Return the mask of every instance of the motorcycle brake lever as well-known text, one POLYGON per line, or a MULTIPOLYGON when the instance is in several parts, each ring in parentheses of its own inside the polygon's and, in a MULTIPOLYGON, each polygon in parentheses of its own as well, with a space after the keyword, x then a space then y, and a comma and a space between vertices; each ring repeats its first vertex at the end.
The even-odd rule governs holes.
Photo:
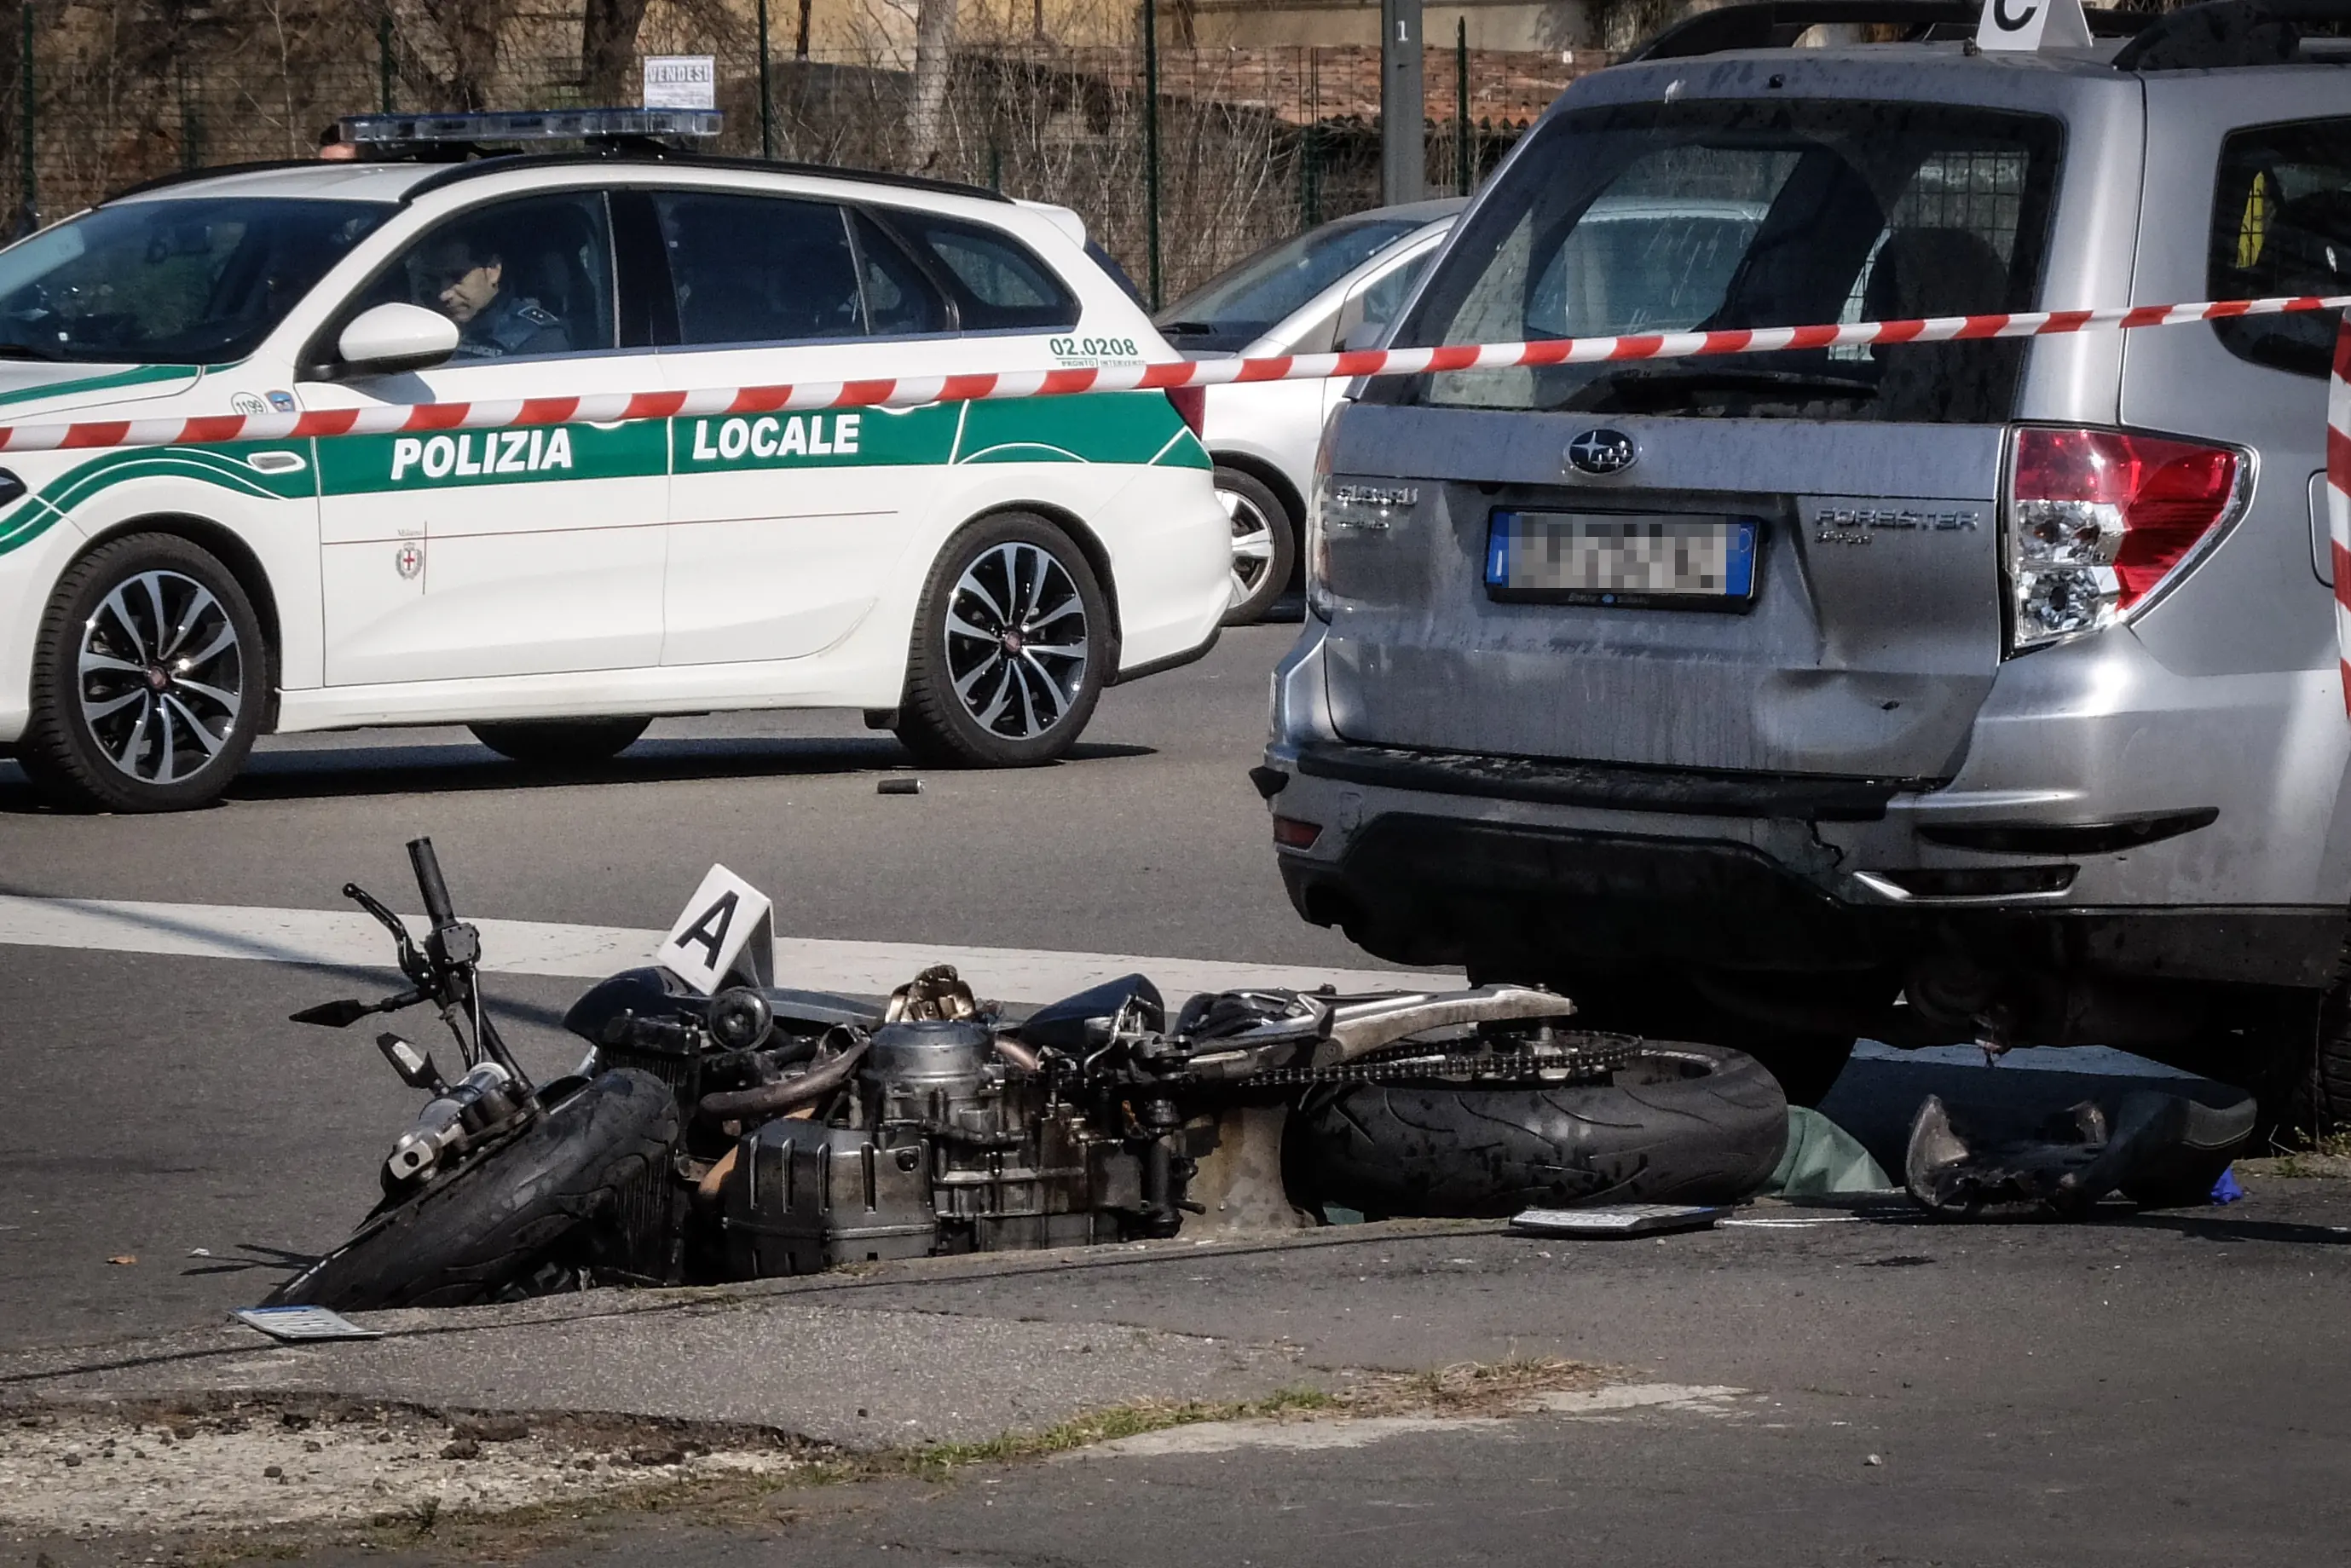
POLYGON ((430 967, 405 924, 397 914, 356 883, 346 883, 342 889, 344 896, 358 904, 392 935, 397 947, 399 966, 404 974, 423 986, 428 977, 430 967))

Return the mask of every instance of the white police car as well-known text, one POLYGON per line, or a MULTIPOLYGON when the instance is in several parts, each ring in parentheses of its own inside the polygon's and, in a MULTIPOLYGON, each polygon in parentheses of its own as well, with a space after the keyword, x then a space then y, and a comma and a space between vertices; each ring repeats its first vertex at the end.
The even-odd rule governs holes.
MULTIPOLYGON (((1043 762, 1069 749, 1104 687, 1204 653, 1228 599, 1228 531, 1188 409, 1159 391, 805 412, 702 413, 697 400, 657 420, 0 454, 0 746, 59 798, 121 811, 193 806, 223 789, 260 732, 455 721, 518 760, 588 760, 618 752, 657 714, 782 706, 861 709, 929 759, 987 766, 1043 762)), ((1062 368, 1175 358, 1140 308, 1091 260, 1074 213, 935 182, 667 154, 632 137, 716 118, 609 110, 566 116, 366 117, 345 124, 379 159, 222 170, 132 190, 0 253, 1 424, 139 421, 1062 368), (448 144, 527 140, 537 133, 591 138, 590 153, 450 158, 448 144)))

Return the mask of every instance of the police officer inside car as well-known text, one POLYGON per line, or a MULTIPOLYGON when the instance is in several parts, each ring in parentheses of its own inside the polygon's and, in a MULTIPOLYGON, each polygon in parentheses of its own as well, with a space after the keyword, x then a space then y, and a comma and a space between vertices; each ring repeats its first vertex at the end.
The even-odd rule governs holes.
POLYGON ((427 273, 428 286, 437 289, 437 305, 460 327, 460 341, 453 358, 460 360, 562 353, 572 349, 569 331, 560 317, 506 285, 505 257, 499 249, 458 234, 433 253, 427 273))

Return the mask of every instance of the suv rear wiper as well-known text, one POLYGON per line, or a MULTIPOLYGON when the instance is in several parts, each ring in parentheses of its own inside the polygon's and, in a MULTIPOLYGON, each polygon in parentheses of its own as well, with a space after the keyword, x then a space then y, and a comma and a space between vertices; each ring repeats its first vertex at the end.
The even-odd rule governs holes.
POLYGON ((1805 397, 1867 400, 1878 396, 1877 383, 1870 379, 1806 372, 1733 369, 1694 366, 1686 369, 1618 371, 1589 382, 1560 406, 1562 411, 1615 412, 1656 412, 1689 402, 1695 395, 1715 392, 1748 392, 1787 399, 1805 397))

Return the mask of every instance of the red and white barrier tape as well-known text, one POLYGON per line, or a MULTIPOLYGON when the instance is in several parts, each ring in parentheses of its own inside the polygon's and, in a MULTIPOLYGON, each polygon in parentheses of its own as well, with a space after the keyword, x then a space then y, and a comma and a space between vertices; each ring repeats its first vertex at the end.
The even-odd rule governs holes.
POLYGON ((2333 364, 2328 405, 2325 451, 2328 488, 2328 521, 2331 542, 2331 571, 2346 714, 2351 716, 2351 316, 2346 316, 2343 328, 2338 332, 2333 364))
POLYGON ((866 407, 913 407, 930 403, 1204 387, 1232 383, 1411 375, 1431 372, 1763 353, 1875 344, 1909 344, 2056 335, 2099 329, 2127 329, 2351 306, 2351 296, 2303 296, 2110 309, 2007 314, 1723 331, 1698 331, 1255 358, 1218 358, 1131 365, 470 402, 379 405, 356 410, 0 426, 0 452, 23 452, 402 433, 866 407))

